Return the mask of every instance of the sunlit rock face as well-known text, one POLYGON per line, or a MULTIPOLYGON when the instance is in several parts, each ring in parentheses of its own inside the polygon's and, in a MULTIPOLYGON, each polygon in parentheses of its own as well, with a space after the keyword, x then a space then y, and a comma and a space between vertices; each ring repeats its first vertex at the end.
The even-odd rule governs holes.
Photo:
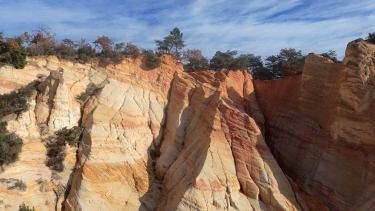
POLYGON ((64 80, 64 73, 63 68, 59 70, 53 70, 47 78, 38 87, 41 93, 37 95, 35 112, 37 119, 38 123, 48 125, 49 128, 54 131, 61 129, 65 127, 70 128, 77 125, 81 115, 80 110, 80 106, 73 96, 64 80))
POLYGON ((266 139, 276 159, 284 172, 306 192, 323 202, 332 210, 375 210, 375 138, 375 45, 359 40, 348 44, 344 61, 340 64, 334 64, 329 60, 313 54, 307 56, 303 74, 272 81, 255 81, 255 88, 260 105, 265 115, 267 135, 266 139))
POLYGON ((163 179, 163 198, 157 210, 259 210, 260 199, 263 207, 279 210, 298 210, 299 208, 290 184, 276 163, 264 141, 261 131, 252 115, 258 118, 261 114, 254 94, 250 74, 239 71, 231 71, 227 74, 220 72, 210 72, 175 75, 172 85, 170 98, 167 110, 167 121, 162 140, 161 155, 156 164, 156 175, 159 179, 163 179), (251 113, 246 112, 245 108, 253 107, 251 113))
MULTIPOLYGON (((0 174, 0 210, 18 210, 19 205, 23 203, 32 207, 36 210, 48 211, 53 210, 61 210, 61 205, 64 200, 62 191, 62 197, 56 197, 55 191, 60 187, 66 187, 71 174, 76 162, 76 147, 67 147, 66 156, 64 163, 65 168, 61 173, 52 172, 45 164, 47 151, 45 146, 46 140, 45 138, 54 134, 47 131, 47 134, 41 135, 37 120, 38 117, 35 111, 37 103, 37 93, 35 90, 34 93, 28 100, 28 110, 17 115, 10 115, 5 118, 8 122, 7 127, 8 131, 12 132, 22 139, 23 143, 22 149, 18 161, 2 168, 0 174)), ((0 68, 0 86, 1 94, 14 91, 36 80, 43 81, 50 72, 46 68, 33 65, 27 65, 24 70, 20 70, 14 69, 10 66, 5 65, 0 68), (11 83, 12 87, 7 86, 11 83)))
POLYGON ((67 210, 91 209, 112 210, 197 210, 259 210, 263 209, 288 210, 298 210, 299 206, 290 184, 277 165, 265 143, 261 131, 264 121, 255 97, 250 74, 239 71, 226 73, 207 72, 186 74, 182 71, 182 67, 168 57, 163 57, 163 64, 159 69, 145 71, 141 69, 141 63, 126 63, 106 68, 106 73, 116 75, 116 80, 109 76, 108 83, 85 105, 82 121, 85 129, 78 156, 79 160, 70 192, 65 204, 67 210))
POLYGON ((138 60, 134 62, 130 60, 106 70, 112 77, 107 79, 108 83, 90 100, 86 103, 82 120, 85 129, 79 153, 79 163, 73 180, 72 189, 66 202, 67 210, 139 210, 155 210, 160 199, 162 186, 153 176, 153 161, 150 155, 160 143, 162 136, 161 128, 165 121, 164 110, 167 104, 168 92, 174 74, 182 69, 182 65, 176 65, 175 61, 171 62, 170 57, 164 57, 162 67, 152 70, 141 70, 142 61, 138 60))
POLYGON ((349 43, 346 58, 342 64, 335 64, 324 58, 312 54, 307 57, 304 71, 302 75, 271 81, 255 81, 255 86, 251 75, 245 71, 232 71, 222 72, 204 71, 192 73, 183 73, 183 67, 170 56, 163 55, 161 67, 150 70, 145 65, 146 58, 126 58, 119 64, 104 65, 97 62, 83 63, 60 60, 55 57, 28 58, 28 64, 24 70, 16 70, 9 66, 0 67, 0 93, 8 93, 35 80, 39 81, 38 90, 29 100, 29 110, 17 116, 8 117, 8 130, 15 132, 25 142, 18 161, 6 167, 0 173, 0 210, 17 208, 22 202, 39 210, 257 210, 328 210, 373 210, 374 178, 374 98, 374 47, 362 41, 349 43), (45 166, 46 155, 45 140, 55 137, 55 132, 64 127, 70 128, 78 125, 83 127, 79 147, 67 147, 64 172, 56 173, 45 166), (88 101, 77 98, 89 88, 93 91, 88 101), (26 184, 26 189, 8 188, 14 183, 21 180, 26 184), (57 198, 56 191, 63 186, 63 191, 57 198))

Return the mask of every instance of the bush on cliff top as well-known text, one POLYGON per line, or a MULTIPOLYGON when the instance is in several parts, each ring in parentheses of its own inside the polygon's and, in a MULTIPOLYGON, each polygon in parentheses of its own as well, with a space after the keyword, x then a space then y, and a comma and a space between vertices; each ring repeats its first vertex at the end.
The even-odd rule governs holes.
POLYGON ((152 50, 148 50, 146 53, 147 57, 146 66, 151 69, 156 69, 154 68, 160 67, 161 63, 161 59, 157 56, 155 54, 152 50))
POLYGON ((341 61, 337 59, 337 55, 335 51, 331 50, 328 51, 328 52, 320 54, 322 56, 328 58, 334 62, 335 63, 340 63, 341 61))
POLYGON ((367 39, 366 37, 367 41, 368 41, 375 44, 375 32, 371 33, 369 33, 367 39))
POLYGON ((21 47, 21 48, 17 50, 12 52, 11 55, 12 62, 13 66, 17 69, 23 69, 27 63, 26 60, 27 54, 27 50, 23 47, 21 47))
POLYGON ((26 57, 28 53, 26 49, 23 45, 23 40, 19 37, 9 38, 9 37, 4 39, 3 34, 4 33, 0 32, 0 59, 5 62, 11 64, 17 69, 23 69, 27 62, 26 61, 26 57))

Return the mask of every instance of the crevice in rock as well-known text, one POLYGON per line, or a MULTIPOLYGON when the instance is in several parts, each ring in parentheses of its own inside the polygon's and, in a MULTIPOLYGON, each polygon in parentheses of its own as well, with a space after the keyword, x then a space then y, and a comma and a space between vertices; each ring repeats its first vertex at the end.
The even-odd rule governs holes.
MULTIPOLYGON (((82 140, 84 127, 83 126, 79 126, 81 127, 81 131, 78 139, 76 153, 76 161, 74 167, 71 172, 69 176, 69 178, 65 187, 64 188, 64 198, 62 202, 61 203, 61 210, 64 210, 65 208, 65 202, 68 196, 71 189, 72 184, 74 176, 75 173, 78 165, 79 159, 79 155, 78 150, 80 146, 81 140, 82 140)), ((82 119, 83 114, 82 112, 80 120, 82 119)), ((81 123, 78 124, 81 125, 81 123)))
MULTIPOLYGON (((303 207, 298 199, 297 195, 298 193, 297 194, 293 186, 293 185, 290 180, 293 180, 285 174, 286 177, 288 182, 289 182, 289 183, 294 194, 295 199, 297 203, 298 204, 300 209, 303 211, 305 211, 303 208, 303 207)), ((308 211, 307 209, 306 211, 308 211)))
MULTIPOLYGON (((161 122, 159 133, 160 138, 159 145, 153 136, 153 140, 152 144, 156 147, 152 150, 150 145, 148 150, 149 156, 148 161, 146 165, 149 179, 148 189, 146 193, 140 198, 141 204, 140 210, 142 209, 151 210, 147 207, 147 203, 141 202, 148 199, 149 195, 153 194, 155 190, 156 191, 161 193, 163 187, 160 180, 156 176, 156 162, 158 158, 159 158, 161 154, 160 149, 163 143, 165 133, 165 129, 167 124, 167 119, 168 107, 171 101, 172 86, 176 76, 177 72, 175 72, 170 84, 168 91, 167 98, 167 103, 164 108, 163 113, 163 118, 161 122), (154 189, 156 188, 159 190, 154 189)), ((149 113, 149 119, 147 123, 150 131, 153 135, 152 128, 152 124, 150 117, 150 113, 149 113)), ((151 93, 149 93, 149 112, 151 108, 151 98, 150 100, 151 93)), ((159 205, 162 200, 158 200, 155 207, 156 209, 159 205)), ((163 196, 159 195, 160 199, 163 196)))
MULTIPOLYGON (((171 101, 171 97, 172 87, 174 80, 178 73, 176 71, 170 83, 170 84, 167 96, 167 103, 164 109, 163 113, 164 113, 160 128, 159 136, 161 136, 159 145, 156 145, 155 143, 155 139, 153 142, 155 146, 155 149, 152 151, 150 151, 150 155, 153 161, 153 170, 155 174, 155 167, 154 163, 155 163, 158 157, 160 157, 161 151, 160 153, 160 149, 164 140, 165 136, 165 129, 167 124, 168 108, 171 101)), ((152 125, 150 123, 149 125, 151 131, 152 131, 150 126, 152 125)))

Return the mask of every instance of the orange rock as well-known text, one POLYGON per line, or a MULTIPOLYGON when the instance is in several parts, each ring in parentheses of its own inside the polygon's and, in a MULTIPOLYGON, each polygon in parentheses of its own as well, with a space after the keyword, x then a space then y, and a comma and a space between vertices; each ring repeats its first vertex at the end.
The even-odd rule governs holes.
POLYGON ((332 210, 374 210, 375 178, 375 140, 375 89, 374 85, 375 73, 374 61, 375 57, 375 46, 364 41, 354 41, 348 44, 345 58, 342 64, 335 64, 325 58, 312 54, 307 56, 303 74, 270 81, 255 81, 255 86, 258 99, 265 116, 266 121, 267 141, 274 155, 284 172, 294 180, 302 190, 324 202, 332 210))
MULTIPOLYGON (((247 210, 302 210, 292 187, 273 157, 264 140, 265 120, 255 95, 251 75, 244 71, 183 73, 182 65, 177 63, 171 56, 163 55, 161 67, 151 70, 144 66, 145 58, 127 58, 120 64, 104 66, 96 61, 89 64, 59 60, 55 57, 28 58, 31 65, 26 66, 31 70, 56 70, 64 67, 64 74, 56 78, 53 72, 40 86, 42 93, 36 98, 36 109, 32 109, 16 122, 11 122, 10 128, 20 128, 19 134, 27 140, 37 132, 36 121, 44 123, 53 131, 65 126, 77 125, 80 118, 84 127, 83 136, 78 149, 77 162, 75 166, 75 148, 69 148, 65 164, 67 170, 60 174, 64 178, 58 181, 71 187, 64 203, 65 210, 247 210), (99 89, 85 104, 80 116, 80 104, 74 99, 88 87, 93 85, 99 89)), ((33 152, 25 148, 21 155, 21 160, 0 176, 16 176, 23 179, 34 178, 26 183, 31 187, 25 196, 12 201, 12 206, 16 207, 21 200, 36 197, 35 172, 42 172, 42 178, 52 178, 52 173, 44 164, 45 152, 38 136, 34 136, 34 141, 25 146, 34 146, 39 160, 31 175, 33 152)), ((51 189, 36 200, 26 200, 28 206, 34 206, 41 210, 50 210, 53 205, 53 188, 57 188, 57 181, 47 185, 51 189)), ((0 197, 12 197, 20 193, 9 193, 0 183, 0 197)), ((63 198, 59 198, 58 205, 62 202, 63 198)))
MULTIPOLYGON (((252 210, 251 199, 261 200, 266 203, 269 209, 282 210, 300 210, 293 191, 290 184, 273 158, 264 141, 260 129, 253 118, 245 112, 245 106, 250 107, 257 104, 255 96, 251 94, 249 90, 253 90, 252 84, 246 79, 251 77, 248 73, 240 71, 230 71, 226 74, 222 72, 204 72, 184 74, 179 74, 174 77, 167 113, 166 126, 161 148, 161 155, 156 164, 156 175, 163 180, 163 196, 157 210, 228 210, 232 209, 243 210, 252 210), (244 92, 247 96, 245 101, 244 92)), ((252 107, 252 115, 259 117, 259 107, 252 107)), ((260 124, 263 118, 258 118, 260 124)))

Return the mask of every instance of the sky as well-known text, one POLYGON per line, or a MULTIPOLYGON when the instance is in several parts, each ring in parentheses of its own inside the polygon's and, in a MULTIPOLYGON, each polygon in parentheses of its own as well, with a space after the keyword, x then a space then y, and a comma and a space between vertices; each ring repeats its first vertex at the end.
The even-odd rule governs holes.
POLYGON ((113 0, 109 1, 101 0, 86 0, 82 1, 72 0, 57 1, 53 0, 0 0, 0 31, 4 32, 5 37, 13 37, 26 31, 30 32, 42 25, 47 26, 55 33, 58 40, 68 38, 74 41, 85 38, 92 43, 98 36, 106 35, 116 43, 123 42, 131 42, 136 45, 148 49, 156 49, 155 39, 161 40, 177 27, 182 31, 186 46, 184 49, 200 49, 209 60, 218 51, 237 50, 239 54, 246 53, 251 53, 265 57, 278 54, 282 48, 295 48, 305 54, 312 52, 317 53, 322 53, 335 50, 340 60, 344 57, 347 43, 358 38, 365 38, 369 32, 375 32, 375 0, 360 0, 356 1, 344 0, 233 0, 229 1, 217 0, 188 0, 184 1, 176 0, 153 1, 149 0, 113 0))

